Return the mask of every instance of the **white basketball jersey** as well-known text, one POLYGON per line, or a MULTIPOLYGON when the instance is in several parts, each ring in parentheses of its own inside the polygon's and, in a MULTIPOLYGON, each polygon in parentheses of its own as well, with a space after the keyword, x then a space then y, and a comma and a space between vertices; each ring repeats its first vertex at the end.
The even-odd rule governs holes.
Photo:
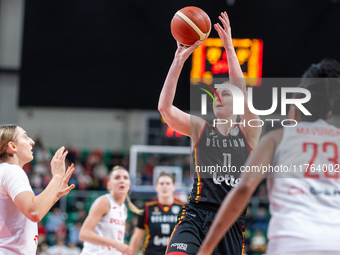
POLYGON ((17 207, 14 202, 16 196, 23 192, 28 191, 33 193, 32 189, 29 183, 29 179, 23 169, 19 166, 6 163, 1 163, 0 166, 0 255, 27 255, 36 254, 38 239, 38 232, 37 223, 33 222, 24 215, 17 207))
POLYGON ((338 236, 340 232, 340 181, 339 176, 340 130, 320 119, 314 122, 300 122, 297 126, 284 128, 282 139, 275 152, 272 166, 286 167, 287 172, 281 171, 270 174, 267 182, 270 205, 271 218, 268 229, 269 243, 267 253, 272 254, 292 251, 340 251, 340 242, 338 236))
MULTIPOLYGON (((125 229, 125 225, 127 217, 127 210, 124 204, 120 206, 113 198, 110 194, 106 194, 96 199, 99 199, 104 196, 110 201, 110 209, 107 215, 101 218, 99 222, 95 228, 94 227, 94 232, 103 237, 113 239, 119 242, 124 243, 125 229)), ((121 255, 123 254, 115 249, 116 248, 97 245, 92 244, 88 242, 84 242, 84 247, 81 254, 84 255, 121 255)))

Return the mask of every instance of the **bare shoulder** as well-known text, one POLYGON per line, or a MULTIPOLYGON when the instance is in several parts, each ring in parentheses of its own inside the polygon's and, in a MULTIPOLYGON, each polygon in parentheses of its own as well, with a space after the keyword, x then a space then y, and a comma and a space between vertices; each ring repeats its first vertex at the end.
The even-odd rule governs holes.
MULTIPOLYGON (((96 199, 94 203, 93 203, 85 220, 81 228, 81 236, 83 232, 84 234, 85 232, 83 231, 93 230, 103 216, 107 215, 110 209, 110 204, 109 200, 105 197, 101 197, 97 199, 96 199)), ((86 240, 89 241, 89 239, 86 240)))
POLYGON ((90 209, 90 214, 93 213, 99 214, 103 216, 104 216, 109 212, 110 208, 110 201, 104 196, 95 200, 95 201, 92 205, 90 209))

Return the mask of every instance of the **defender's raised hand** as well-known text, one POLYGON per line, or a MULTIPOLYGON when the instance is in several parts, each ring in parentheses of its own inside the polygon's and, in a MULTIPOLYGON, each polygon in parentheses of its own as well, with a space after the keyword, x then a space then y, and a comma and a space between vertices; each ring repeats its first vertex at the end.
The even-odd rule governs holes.
POLYGON ((67 149, 64 153, 65 148, 63 145, 62 147, 57 150, 57 151, 54 155, 51 161, 51 171, 53 176, 57 176, 64 177, 66 169, 65 160, 66 156, 68 153, 67 149))
POLYGON ((74 184, 71 184, 69 187, 68 183, 71 176, 75 169, 74 166, 73 162, 68 168, 65 175, 64 176, 60 185, 57 196, 58 199, 63 196, 68 194, 75 186, 74 184))

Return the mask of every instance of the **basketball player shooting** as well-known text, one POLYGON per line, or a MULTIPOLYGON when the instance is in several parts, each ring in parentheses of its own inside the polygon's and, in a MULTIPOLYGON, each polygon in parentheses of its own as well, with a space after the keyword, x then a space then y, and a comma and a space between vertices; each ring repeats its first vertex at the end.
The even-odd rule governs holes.
MULTIPOLYGON (((168 125, 173 129, 191 138, 193 166, 201 166, 215 164, 224 165, 223 154, 229 154, 231 160, 230 164, 238 168, 244 164, 253 147, 257 144, 261 131, 261 127, 251 127, 247 125, 227 125, 219 124, 212 126, 200 117, 191 115, 182 111, 173 105, 177 82, 184 63, 195 49, 200 46, 199 40, 189 47, 184 47, 179 44, 159 98, 159 110, 168 125), (206 141, 211 133, 215 134, 220 143, 232 144, 236 141, 242 140, 244 146, 227 146, 215 147, 206 145, 206 141)), ((206 226, 210 226, 225 196, 229 193, 233 186, 227 181, 215 183, 212 178, 201 178, 199 174, 196 174, 188 203, 182 209, 181 216, 174 229, 165 254, 172 255, 191 255, 196 254, 208 230, 206 226)), ((231 30, 227 14, 223 12, 219 18, 223 26, 215 24, 215 28, 221 38, 226 51, 229 68, 230 83, 240 89, 246 96, 246 86, 240 66, 232 43, 231 30)), ((233 255, 241 255, 243 248, 243 232, 245 215, 240 213, 240 218, 224 236, 216 249, 216 254, 233 255)), ((216 89, 223 103, 212 107, 217 118, 226 120, 235 123, 238 116, 233 114, 232 107, 233 100, 232 95, 228 89, 216 89)), ((241 116, 241 122, 251 119, 258 119, 259 117, 250 112, 245 99, 244 104, 245 114, 241 116)))

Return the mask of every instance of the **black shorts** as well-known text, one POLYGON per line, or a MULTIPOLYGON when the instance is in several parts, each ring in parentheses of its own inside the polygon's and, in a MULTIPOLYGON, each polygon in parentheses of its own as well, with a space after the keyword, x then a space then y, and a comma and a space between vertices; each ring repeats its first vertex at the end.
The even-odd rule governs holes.
MULTIPOLYGON (((202 207, 198 205, 188 204, 182 207, 183 208, 179 215, 181 216, 178 223, 175 227, 173 231, 167 248, 166 255, 193 255, 197 253, 215 217, 216 212, 202 207)), ((224 236, 216 248, 213 254, 216 255, 242 255, 244 248, 244 225, 245 221, 244 216, 241 216, 224 236)))

